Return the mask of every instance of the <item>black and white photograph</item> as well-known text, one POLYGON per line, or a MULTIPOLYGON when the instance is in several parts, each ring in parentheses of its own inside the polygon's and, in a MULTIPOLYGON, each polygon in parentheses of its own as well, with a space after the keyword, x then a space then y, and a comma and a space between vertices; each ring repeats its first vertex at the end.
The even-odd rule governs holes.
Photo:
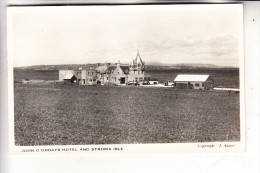
MULTIPOLYGON (((38 6, 8 7, 7 19, 7 36, 9 64, 9 86, 12 105, 9 112, 10 134, 11 148, 27 147, 70 146, 95 146, 100 149, 110 150, 110 146, 117 145, 111 150, 127 150, 127 147, 134 147, 131 152, 142 144, 142 148, 155 145, 157 150, 169 148, 169 151, 176 151, 181 145, 188 147, 194 143, 193 150, 205 147, 228 151, 231 147, 243 152, 244 140, 244 89, 243 26, 243 6, 239 4, 176 4, 174 5, 103 5, 69 6, 38 6)), ((183 147, 183 152, 192 150, 183 147)), ((82 150, 75 147, 75 151, 82 150)))

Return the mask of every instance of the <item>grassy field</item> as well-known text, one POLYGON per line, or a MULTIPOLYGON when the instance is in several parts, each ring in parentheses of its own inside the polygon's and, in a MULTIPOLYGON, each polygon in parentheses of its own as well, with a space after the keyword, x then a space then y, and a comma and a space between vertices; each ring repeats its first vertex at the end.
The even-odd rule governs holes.
POLYGON ((141 143, 168 143, 191 142, 235 141, 240 141, 240 135, 239 94, 217 91, 175 90, 172 88, 145 88, 133 86, 129 87, 96 86, 56 85, 44 85, 20 84, 14 88, 14 94, 15 144, 20 146, 41 145, 64 145, 87 144, 118 144, 141 143))

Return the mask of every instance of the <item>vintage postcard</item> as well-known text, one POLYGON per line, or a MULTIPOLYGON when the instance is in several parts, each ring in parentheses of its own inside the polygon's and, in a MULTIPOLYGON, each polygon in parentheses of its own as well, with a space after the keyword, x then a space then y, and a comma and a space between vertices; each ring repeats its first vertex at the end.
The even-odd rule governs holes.
POLYGON ((109 154, 148 153, 207 152, 243 152, 245 147, 244 72, 243 41, 243 4, 203 4, 179 5, 129 5, 51 6, 9 7, 7 13, 9 100, 9 143, 10 153, 28 154, 59 153, 109 154))

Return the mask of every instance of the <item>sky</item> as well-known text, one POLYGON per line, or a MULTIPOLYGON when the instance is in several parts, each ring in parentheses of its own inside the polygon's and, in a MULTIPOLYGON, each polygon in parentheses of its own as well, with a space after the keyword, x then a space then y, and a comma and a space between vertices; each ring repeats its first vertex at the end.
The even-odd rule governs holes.
POLYGON ((41 6, 35 7, 9 7, 8 14, 7 34, 8 38, 8 50, 9 54, 13 59, 14 67, 37 65, 76 64, 103 63, 107 62, 114 63, 119 61, 122 63, 130 63, 132 58, 136 56, 138 49, 143 60, 148 64, 152 62, 156 62, 171 65, 183 63, 210 64, 221 66, 239 66, 239 58, 242 52, 242 6, 238 4, 234 5, 205 5, 146 5, 136 6, 132 5, 128 6, 59 6, 45 7, 41 6))

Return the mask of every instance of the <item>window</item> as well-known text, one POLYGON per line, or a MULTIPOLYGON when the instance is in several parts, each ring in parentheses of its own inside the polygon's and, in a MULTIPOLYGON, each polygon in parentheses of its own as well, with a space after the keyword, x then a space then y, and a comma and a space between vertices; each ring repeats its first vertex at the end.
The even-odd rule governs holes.
POLYGON ((92 72, 92 77, 94 73, 95 72, 92 72))
POLYGON ((202 87, 204 87, 204 83, 202 83, 202 87))
POLYGON ((201 85, 197 83, 196 82, 195 86, 198 87, 201 85))
POLYGON ((93 79, 93 81, 96 81, 96 79, 93 79))
POLYGON ((88 74, 89 76, 89 71, 88 74))
POLYGON ((92 79, 89 80, 92 82, 92 79))
POLYGON ((108 76, 107 79, 108 81, 108 76))

